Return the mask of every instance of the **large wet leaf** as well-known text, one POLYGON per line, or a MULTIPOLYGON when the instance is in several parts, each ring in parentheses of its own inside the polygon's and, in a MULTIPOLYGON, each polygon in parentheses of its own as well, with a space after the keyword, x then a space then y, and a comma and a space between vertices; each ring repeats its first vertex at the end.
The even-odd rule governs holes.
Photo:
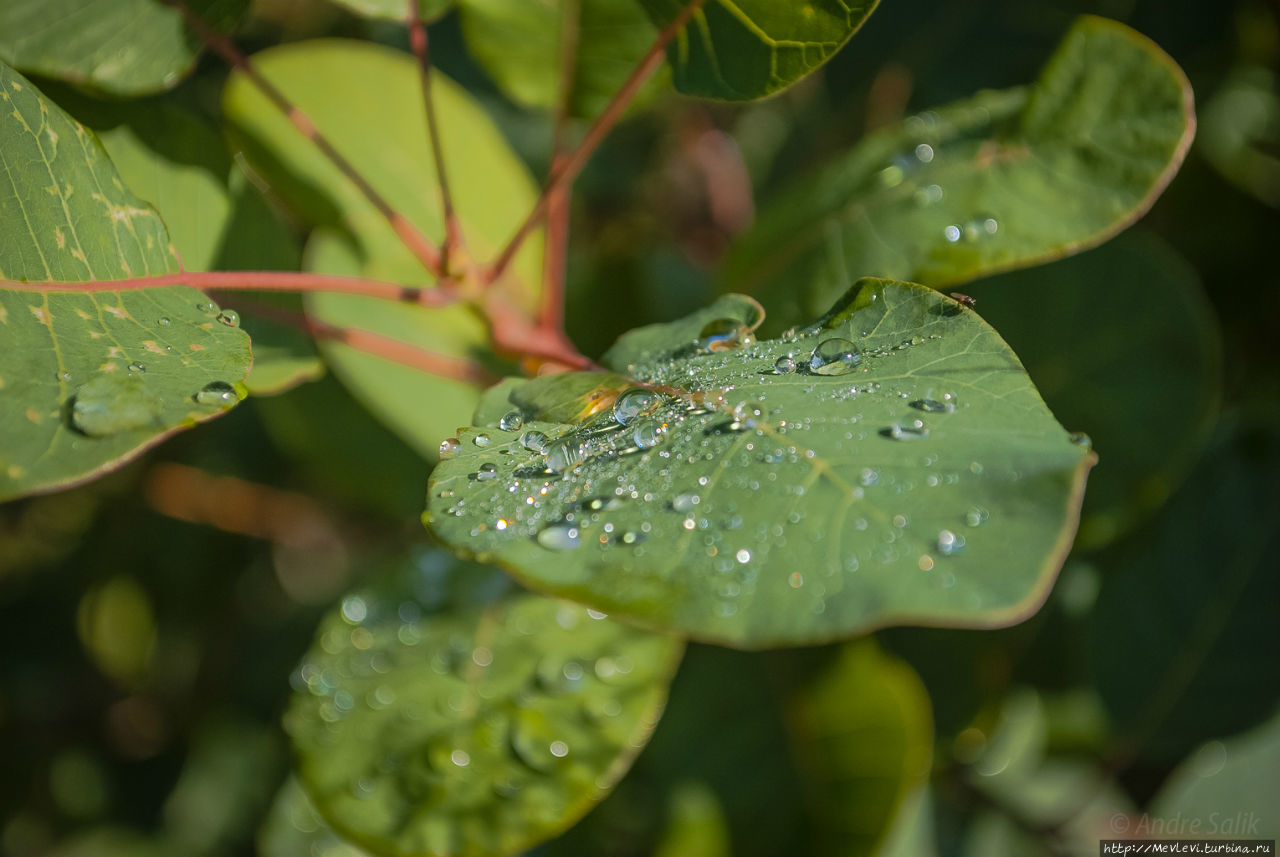
POLYGON ((975 313, 923 286, 869 279, 860 283, 820 323, 798 335, 738 347, 759 312, 750 300, 732 295, 683 320, 626 334, 603 359, 618 372, 574 373, 500 385, 487 394, 474 427, 462 432, 453 457, 434 470, 425 518, 433 532, 456 548, 498 562, 531 585, 652 626, 746 647, 812 643, 891 624, 914 623, 985 627, 1015 622, 1039 606, 1074 534, 1085 475, 1094 458, 1052 418, 1013 353, 975 313))
POLYGON ((1222 381, 1222 345, 1213 312, 1192 268, 1164 242, 1139 227, 1092 251, 1041 268, 1011 273, 967 287, 983 317, 1013 346, 1057 418, 1090 435, 1103 463, 1091 475, 1076 547, 1099 547, 1151 515, 1169 496, 1188 472, 1215 422, 1222 381), (1134 430, 1138 426, 1160 426, 1158 431, 1134 430))
POLYGON ((682 647, 677 639, 638 631, 580 606, 518 591, 496 570, 458 564, 442 552, 432 550, 376 588, 346 597, 321 626, 315 644, 293 677, 297 692, 285 721, 299 754, 299 775, 317 809, 336 830, 374 853, 386 855, 496 855, 517 853, 572 824, 612 787, 647 740, 665 700, 667 686, 682 647))
MULTIPOLYGON (((323 40, 274 48, 254 56, 260 71, 307 113, 314 123, 395 209, 435 241, 444 234, 436 177, 421 110, 420 77, 412 56, 359 41, 323 40)), ((401 244, 381 214, 243 76, 233 75, 223 101, 239 150, 306 223, 327 228, 309 246, 305 265, 311 270, 365 276, 413 285, 430 283, 430 275, 401 244)), ((439 73, 433 75, 435 102, 455 204, 472 259, 494 256, 534 203, 536 188, 528 172, 481 109, 466 92, 439 73)), ((373 412, 424 455, 434 456, 440 440, 469 419, 480 392, 466 383, 435 377, 333 342, 322 349, 331 368, 373 412)), ((327 324, 365 329, 447 357, 489 358, 485 327, 463 308, 436 311, 348 295, 316 295, 307 303, 309 315, 327 324)), ((534 307, 541 270, 541 241, 534 235, 517 257, 511 276, 497 285, 514 305, 534 307)))
POLYGON ((1280 674, 1275 669, 1274 605, 1280 597, 1280 576, 1275 573, 1275 558, 1280 550, 1280 499, 1272 487, 1280 477, 1280 421, 1273 412, 1269 421, 1225 423, 1204 459, 1158 516, 1109 557, 1091 624, 1093 674, 1125 750, 1159 762, 1174 762, 1205 741, 1241 731, 1272 715, 1280 698, 1280 674))
POLYGON ((423 21, 430 21, 444 14, 455 4, 453 0, 330 0, 334 3, 360 15, 372 18, 401 21, 407 20, 410 7, 417 9, 423 21))
POLYGON ((854 857, 876 854, 893 826, 905 799, 928 779, 934 738, 927 692, 909 665, 882 653, 869 638, 844 647, 836 660, 796 697, 792 704, 792 732, 797 756, 804 767, 818 844, 813 853, 854 857))
POLYGON ((1171 179, 1189 146, 1194 122, 1189 83, 1174 62, 1146 38, 1115 22, 1084 16, 1071 29, 1032 87, 980 94, 963 102, 920 114, 865 139, 843 157, 805 177, 761 209, 762 217, 729 257, 722 280, 727 290, 757 294, 783 324, 818 313, 859 276, 895 277, 941 286, 1064 256, 1106 240, 1145 212, 1171 179))
MULTIPOLYGON (((124 96, 134 96, 170 89, 192 70, 201 47, 200 37, 186 27, 179 9, 161 0, 7 0, 0 4, 0 59, 23 70, 124 96)), ((186 0, 191 8, 208 22, 228 30, 248 6, 247 0, 186 0)))
MULTIPOLYGON (((879 0, 815 0, 803 3, 774 0, 706 0, 679 32, 666 51, 677 89, 687 94, 727 100, 747 100, 763 97, 791 85, 821 66, 843 46, 875 8, 879 0)), ((638 0, 658 27, 668 27, 689 4, 690 0, 638 0)))
MULTIPOLYGON (((174 431, 220 414, 240 398, 235 388, 246 376, 250 363, 249 338, 199 292, 185 287, 114 292, 54 293, 0 289, 0 438, 0 498, 68 485, 115 467, 174 431)), ((0 67, 0 162, 9 180, 0 187, 0 280, 29 283, 122 278, 175 272, 179 268, 163 223, 152 208, 128 191, 94 137, 7 66, 0 67)))
POLYGON ((555 107, 561 99, 562 44, 567 37, 575 46, 568 108, 571 116, 598 116, 655 40, 658 31, 634 0, 560 0, 532 3, 522 0, 461 0, 460 7, 461 27, 470 51, 507 96, 522 105, 547 109, 555 107), (576 19, 567 18, 567 13, 576 13, 576 19))

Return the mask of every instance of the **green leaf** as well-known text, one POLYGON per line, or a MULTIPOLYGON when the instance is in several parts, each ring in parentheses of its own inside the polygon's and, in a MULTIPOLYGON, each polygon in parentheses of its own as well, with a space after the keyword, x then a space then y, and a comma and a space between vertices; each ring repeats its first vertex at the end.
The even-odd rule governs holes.
POLYGON ((285 721, 299 754, 299 776, 319 811, 338 832, 372 852, 387 855, 489 855, 517 853, 571 825, 611 788, 646 741, 665 701, 666 688, 683 645, 674 638, 637 631, 579 606, 513 590, 497 570, 460 565, 439 551, 426 552, 378 588, 350 596, 321 624, 315 644, 293 677, 297 691, 285 721))
MULTIPOLYGON (((201 42, 199 36, 186 27, 180 10, 162 0, 8 0, 0 5, 0 59, 30 73, 61 79, 75 84, 121 96, 138 96, 172 88, 194 68, 201 42)), ((195 13, 219 29, 229 31, 248 6, 248 0, 186 0, 195 13)))
POLYGON ((728 826, 720 803, 712 789, 703 782, 682 782, 672 792, 668 801, 669 820, 653 857, 728 857, 732 854, 728 826))
POLYGON ((1103 462, 1091 475, 1076 547, 1099 547, 1148 517, 1166 500, 1189 471, 1216 421, 1222 382, 1222 344, 1213 313, 1193 269, 1172 249, 1151 233, 1134 230, 1092 251, 1040 268, 1006 275, 965 288, 977 300, 977 309, 1016 350, 1053 413, 1068 427, 1088 433, 1103 462), (1135 426, 1159 426, 1159 431, 1135 431, 1135 426))
MULTIPOLYGON (((165 102, 108 105, 66 95, 59 101, 97 134, 125 184, 152 205, 162 217, 186 271, 240 269, 296 270, 300 259, 294 241, 230 157, 223 139, 214 127, 194 113, 165 102)), ((253 341, 254 366, 245 385, 254 396, 278 393, 323 374, 323 365, 311 339, 299 332, 248 315, 243 324, 253 341)), ((301 311, 301 302, 295 295, 255 294, 253 301, 301 311)))
MULTIPOLYGON (((821 66, 844 45, 875 8, 879 0, 812 0, 803 3, 792 0, 705 0, 676 35, 667 50, 677 90, 687 94, 734 101, 760 98, 786 88, 821 66)), ((638 0, 655 24, 661 28, 671 25, 693 0, 638 0)))
POLYGON ((957 104, 925 112, 866 138, 846 155, 796 183, 762 209, 763 215, 727 260, 722 279, 725 289, 757 294, 784 325, 820 311, 857 277, 870 275, 908 279, 938 287, 1057 258, 1099 244, 1133 222, 1149 208, 1181 164, 1193 134, 1192 92, 1181 70, 1149 40, 1120 24, 1085 16, 1072 27, 1033 87, 983 93, 957 104))
POLYGON ((853 856, 877 854, 893 826, 904 801, 928 779, 934 738, 927 692, 911 668, 903 662, 883 654, 871 638, 844 647, 835 661, 792 701, 791 712, 792 734, 797 756, 806 773, 813 824, 818 828, 816 853, 853 856))
POLYGON ((651 626, 744 648, 799 644, 845 637, 883 625, 913 623, 987 627, 1019 621, 1039 605, 1071 542, 1086 473, 1095 457, 1071 440, 1048 412, 1012 352, 975 313, 923 286, 867 279, 803 335, 751 344, 740 314, 755 308, 734 295, 684 320, 626 334, 604 360, 642 389, 621 395, 618 374, 563 375, 495 388, 480 411, 491 415, 506 407, 553 442, 542 455, 535 440, 487 424, 462 432, 456 454, 433 471, 425 519, 432 531, 455 548, 500 563, 530 585, 651 626), (602 394, 593 401, 580 393, 594 383, 602 394), (567 400, 576 420, 559 420, 567 400), (847 359, 823 362, 833 349, 847 359))
POLYGON ((1200 747, 1169 776, 1151 803, 1151 821, 1181 825, 1167 832, 1177 838, 1208 836, 1250 838, 1269 836, 1280 826, 1280 816, 1274 797, 1280 790, 1280 716, 1273 716, 1267 723, 1245 734, 1223 741, 1212 741, 1200 747))
POLYGON ((378 19, 401 21, 408 19, 410 4, 416 4, 422 21, 430 21, 442 16, 455 4, 455 0, 418 0, 330 0, 335 4, 361 16, 378 19))
POLYGON ((366 857, 369 853, 341 839, 325 822, 309 799, 296 778, 290 777, 279 790, 257 835, 257 853, 264 857, 366 857))
MULTIPOLYGON (((374 189, 431 239, 443 235, 437 181, 420 108, 420 82, 414 59, 398 51, 355 41, 319 40, 274 48, 254 56, 258 69, 304 111, 348 161, 357 164, 374 189)), ((383 217, 242 75, 234 74, 222 101, 239 151, 307 223, 327 228, 312 239, 305 262, 309 270, 365 276, 417 286, 430 281, 430 276, 401 244, 383 217)), ((455 204, 471 258, 492 258, 512 234, 537 198, 536 185, 481 108, 464 91, 441 74, 433 74, 435 103, 455 204)), ((366 405, 415 448, 433 459, 441 439, 468 420, 480 393, 466 384, 429 375, 339 344, 326 343, 323 349, 328 364, 366 405)), ((307 303, 309 314, 323 323, 367 330, 437 354, 493 361, 487 350, 487 331, 473 315, 459 308, 435 311, 347 295, 314 295, 307 303)), ((511 275, 496 286, 512 306, 529 310, 536 306, 543 243, 535 233, 517 256, 511 275)))
MULTIPOLYGON (((633 0, 554 0, 532 3, 522 0, 460 0, 460 23, 470 51, 506 95, 522 106, 552 109, 561 101, 561 46, 567 32, 576 45, 572 70, 572 93, 567 102, 571 116, 590 117, 600 114, 654 42, 658 31, 633 0), (577 19, 566 20, 574 12, 577 19)), ((645 90, 651 95, 658 85, 650 84, 645 90)))
POLYGON ((1273 572, 1280 545, 1280 501, 1272 487, 1280 477, 1280 421, 1273 415, 1269 421, 1225 424, 1195 471, 1157 517, 1109 557, 1091 624, 1092 665, 1098 688, 1118 734, 1148 760, 1174 762, 1206 740, 1239 732, 1271 716, 1280 698, 1280 676, 1274 668, 1274 606, 1280 598, 1280 577, 1273 572))
MULTIPOLYGON (((0 499, 77 483, 123 463, 173 432, 218 415, 242 396, 237 390, 251 363, 248 337, 199 292, 184 286, 114 292, 57 293, 0 289, 0 325, 7 345, 0 354, 0 435, 6 439, 0 457, 0 499)), ((10 180, 0 188, 0 279, 13 282, 80 281, 171 273, 179 269, 167 233, 156 212, 127 190, 94 137, 20 76, 0 64, 0 163, 10 180)))

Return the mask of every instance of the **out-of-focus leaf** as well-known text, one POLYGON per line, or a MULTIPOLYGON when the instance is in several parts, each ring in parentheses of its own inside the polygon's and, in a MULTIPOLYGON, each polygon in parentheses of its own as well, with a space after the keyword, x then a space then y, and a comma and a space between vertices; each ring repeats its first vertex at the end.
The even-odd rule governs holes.
POLYGON ((460 564, 440 552, 422 554, 409 569, 374 589, 347 596, 320 627, 315 644, 294 675, 296 693, 285 723, 299 752, 299 778, 325 819, 346 837, 377 854, 470 856, 516 853, 571 825, 609 790, 647 740, 665 700, 667 685, 683 645, 676 639, 637 631, 578 605, 514 591, 498 571, 460 564))
MULTIPOLYGON (((0 59, 25 71, 124 96, 138 96, 171 88, 193 69, 201 44, 199 35, 187 28, 179 9, 163 0, 7 0, 0 4, 0 59)), ((248 0, 185 0, 196 14, 222 31, 230 30, 248 6, 248 0)))
MULTIPOLYGON (((73 484, 120 465, 173 432, 217 415, 236 403, 251 360, 248 337, 198 291, 180 286, 156 289, 103 292, 57 293, 0 289, 0 329, 4 338, 0 365, 0 499, 73 484)), ((0 65, 0 163, 10 180, 0 188, 0 281, 22 282, 109 280, 174 272, 179 268, 167 233, 156 212, 128 190, 94 137, 10 68, 0 65)))
MULTIPOLYGON (((422 115, 419 72, 413 59, 401 52, 361 42, 322 40, 275 47, 254 57, 259 70, 295 103, 392 206, 430 238, 438 240, 444 233, 436 175, 422 115)), ((416 286, 430 281, 430 275, 401 244, 381 213, 239 73, 228 83, 223 102, 239 150, 304 220, 350 238, 347 242, 327 235, 308 251, 308 269, 332 273, 354 273, 416 286)), ((433 75, 435 104, 456 207, 471 257, 488 259, 497 253, 534 203, 537 188, 486 115, 466 92, 438 73, 433 75)), ((323 348, 327 362, 360 399, 419 451, 433 458, 441 440, 469 418, 480 392, 462 383, 414 371, 331 342, 323 348)), ((483 325, 460 309, 433 312, 348 295, 316 295, 306 303, 311 316, 331 325, 359 327, 449 357, 485 357, 483 325)), ((495 286, 513 306, 531 310, 536 304, 541 272, 541 242, 536 234, 523 244, 509 276, 495 286)))
POLYGON ((668 802, 669 814, 667 825, 654 857, 728 857, 731 853, 727 823, 715 793, 703 782, 685 782, 674 789, 668 802))
POLYGON ((1174 491, 1194 461, 1215 422, 1222 381, 1222 347, 1213 312, 1190 265, 1154 235, 1136 230, 1092 251, 1045 267, 1009 274, 965 288, 977 301, 977 309, 1017 353, 1056 417, 1069 427, 1089 434, 1102 463, 1091 475, 1076 547, 1098 547, 1150 515, 1174 491))
POLYGON ((1169 832, 1175 838, 1206 836, 1249 838, 1271 837, 1280 825, 1280 814, 1274 797, 1280 792, 1280 716, 1273 716, 1267 723, 1247 733, 1222 741, 1212 741, 1200 747, 1170 775, 1152 802, 1150 814, 1153 819, 1178 819, 1183 826, 1169 832))
POLYGON ((443 15, 455 4, 455 0, 330 0, 356 14, 370 18, 401 21, 407 21, 411 6, 417 9, 422 21, 430 21, 443 15))
POLYGON ((759 307, 733 295, 687 318, 627 333, 603 360, 618 373, 565 374, 494 388, 479 411, 490 418, 508 408, 512 418, 465 430, 454 455, 433 471, 425 518, 433 532, 456 548, 500 563, 531 585, 652 626, 747 648, 813 643, 892 624, 914 623, 988 627, 1016 622, 1038 607, 1070 544, 1091 452, 1071 440, 1046 409, 1012 352, 975 313, 923 286, 866 279, 803 335, 748 344, 759 307))
POLYGON ((805 769, 813 824, 818 829, 813 853, 851 857, 877 854, 896 820, 903 803, 928 777, 932 752, 933 734, 928 695, 917 676, 906 663, 884 655, 870 639, 845 646, 836 660, 792 701, 792 733, 797 757, 805 769))
POLYGON ((258 853, 264 857, 368 857, 368 852, 341 838, 325 823, 296 779, 292 777, 281 787, 257 836, 258 853))
MULTIPOLYGON (((822 65, 844 45, 876 7, 878 0, 812 0, 805 2, 770 0, 705 0, 676 35, 666 50, 677 90, 687 94, 726 100, 748 100, 770 95, 798 81, 822 65)), ((655 24, 663 29, 673 23, 692 0, 638 0, 655 24)))
POLYGON ((1207 102, 1199 147, 1216 169, 1237 187, 1268 205, 1280 208, 1280 157, 1274 151, 1274 143, 1280 136, 1280 94, 1273 70, 1262 66, 1244 66, 1235 70, 1207 102))
POLYGON ((1092 620, 1092 661, 1100 692, 1125 747, 1155 761, 1175 761, 1206 740, 1239 732, 1271 715, 1280 697, 1280 675, 1275 668, 1274 605, 1280 601, 1280 575, 1276 575, 1274 559, 1280 551, 1280 497, 1273 488, 1280 476, 1280 433, 1274 420, 1256 425, 1225 423, 1200 465, 1160 514, 1103 563, 1104 579, 1092 620))
POLYGON ((1145 212, 1175 174, 1191 141, 1194 121, 1189 83, 1173 61, 1145 37, 1113 21, 1083 16, 1068 33, 1033 87, 981 93, 967 101, 925 112, 865 139, 846 155, 798 182, 761 209, 761 217, 727 260, 722 280, 725 289, 756 294, 783 325, 820 311, 858 277, 870 275, 909 279, 937 287, 1064 256, 1106 240, 1145 212))
MULTIPOLYGON (((561 55, 563 38, 572 38, 576 46, 572 71, 572 93, 568 101, 570 115, 584 117, 598 116, 657 37, 657 30, 634 0, 555 0, 531 3, 525 0, 460 0, 461 27, 470 51, 508 97, 527 107, 551 109, 561 100, 561 55), (574 11, 577 20, 566 19, 574 11)), ((643 92, 653 94, 659 83, 650 83, 643 92)))

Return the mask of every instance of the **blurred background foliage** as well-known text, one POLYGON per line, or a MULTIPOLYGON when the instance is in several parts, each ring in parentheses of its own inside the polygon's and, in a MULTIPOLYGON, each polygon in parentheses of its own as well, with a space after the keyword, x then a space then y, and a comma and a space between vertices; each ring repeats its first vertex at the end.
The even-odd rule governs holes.
MULTIPOLYGON (((771 191, 866 133, 919 109, 1030 80, 1074 16, 1087 11, 1124 21, 1159 43, 1188 73, 1198 98, 1199 138, 1180 174, 1142 223, 1112 243, 1072 259, 964 287, 1021 356, 1061 421, 1091 435, 1102 461, 1092 475, 1079 541, 1044 609, 1025 624, 994 632, 892 628, 856 645, 754 654, 691 646, 653 740, 615 792, 571 831, 532 852, 546 855, 1007 854, 1095 853, 1097 838, 1136 829, 1142 818, 1257 812, 1265 838, 1280 832, 1275 609, 1280 605, 1280 369, 1276 349, 1280 272, 1271 253, 1280 232, 1280 6, 1265 0, 885 0, 858 37, 820 72, 777 98, 738 107, 653 92, 612 135, 576 184, 569 275, 568 332, 586 354, 599 354, 625 329, 686 314, 714 296, 717 263, 771 191), (915 761, 910 770, 881 771, 869 749, 890 743, 915 761)), ((281 717, 290 693, 289 678, 325 609, 343 592, 426 539, 418 522, 429 464, 375 421, 330 377, 275 398, 254 399, 202 430, 178 436, 126 469, 86 487, 0 506, 0 852, 12 855, 353 855, 359 853, 326 831, 293 783, 281 717)), ((553 144, 547 116, 513 104, 471 59, 456 12, 431 25, 434 58, 481 101, 537 176, 545 173, 553 144)), ((402 28, 355 17, 321 0, 257 0, 238 38, 248 48, 320 35, 348 35, 405 46, 402 28)), ((207 58, 186 83, 141 105, 215 115, 226 69, 207 58)), ((215 265, 281 251, 253 246, 256 229, 208 252, 215 265)), ((41 80, 44 89, 79 115, 93 113, 93 98, 41 80)), ((197 157, 221 182, 227 156, 197 157)))

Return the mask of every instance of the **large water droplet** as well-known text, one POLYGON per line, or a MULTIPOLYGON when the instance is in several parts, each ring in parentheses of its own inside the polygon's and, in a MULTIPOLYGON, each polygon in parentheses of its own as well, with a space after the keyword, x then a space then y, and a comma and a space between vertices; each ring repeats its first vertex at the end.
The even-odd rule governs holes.
POLYGON ((668 428, 667 424, 660 421, 651 419, 644 421, 637 425, 633 433, 633 440, 636 446, 642 449, 651 449, 662 443, 667 436, 668 428))
POLYGON ((526 449, 542 455, 546 455, 550 443, 550 439, 545 433, 534 430, 523 432, 519 439, 520 444, 526 449))
POLYGON ((966 522, 969 527, 978 527, 984 523, 989 519, 990 513, 986 509, 979 507, 972 507, 966 514, 966 522))
POLYGON ((919 440, 928 437, 929 431, 922 421, 917 419, 902 423, 895 423, 881 433, 894 440, 903 441, 919 440))
POLYGON ((944 555, 951 555, 956 553, 962 549, 966 543, 965 537, 950 530, 943 530, 939 532, 937 539, 937 548, 940 553, 944 555))
POLYGON ((230 327, 238 327, 240 323, 240 317, 236 311, 228 309, 224 309, 218 314, 217 319, 220 323, 230 327))
POLYGON ((542 546, 552 550, 567 550, 577 548, 582 544, 580 531, 577 527, 561 522, 546 527, 539 531, 536 538, 542 546))
POLYGON ((796 363, 792 357, 784 355, 778 358, 774 364, 774 368, 777 374, 784 375, 793 373, 796 369, 796 363))
POLYGON ((1071 443, 1088 449, 1092 447, 1092 440, 1088 434, 1081 432, 1075 432, 1070 434, 1069 439, 1071 443))
POLYGON ((831 376, 846 374, 853 371, 861 362, 862 358, 861 352, 852 341, 841 338, 832 338, 823 341, 814 349, 808 364, 809 371, 815 374, 831 376))
POLYGON ((711 352, 734 350, 753 344, 754 338, 751 329, 738 320, 728 318, 714 319, 704 326, 699 335, 697 345, 700 350, 711 352))
POLYGON ((629 425, 638 417, 651 412, 660 402, 660 396, 652 391, 640 388, 632 388, 625 391, 618 396, 614 404, 613 415, 617 423, 624 426, 629 425))
POLYGON ((458 438, 452 437, 442 441, 439 447, 439 455, 441 459, 448 459, 452 458, 458 453, 461 448, 461 444, 458 438))
POLYGON ((927 413, 951 413, 955 411, 955 404, 951 402, 941 402, 931 399, 918 399, 910 403, 910 406, 927 413))
POLYGON ((480 465, 475 475, 476 481, 492 481, 497 479, 498 475, 496 466, 491 463, 485 463, 480 465))
POLYGON ((675 496, 672 501, 672 508, 678 512, 688 512, 700 503, 701 499, 698 495, 690 493, 686 493, 675 496))
POLYGON ((195 394, 196 402, 203 405, 228 407, 237 403, 238 397, 232 385, 221 381, 215 381, 208 384, 195 394))
POLYGON ((492 443, 492 439, 486 434, 481 433, 474 436, 473 441, 474 445, 482 448, 490 446, 492 443))
POLYGON ((550 470, 557 473, 565 473, 584 461, 586 457, 586 449, 576 438, 566 437, 555 441, 550 444, 546 453, 546 467, 550 470))
POLYGON ((519 430, 523 425, 523 416, 518 412, 514 411, 506 414, 500 419, 498 425, 501 430, 509 432, 519 430))
POLYGON ((158 319, 157 323, 162 326, 167 326, 171 324, 170 318, 166 317, 162 317, 158 319))
POLYGON ((161 398, 146 386, 143 375, 111 373, 98 376, 77 389, 71 408, 71 419, 76 428, 84 434, 93 437, 102 437, 157 424, 162 412, 161 398))
POLYGON ((143 363, 136 361, 129 364, 129 371, 140 374, 146 372, 146 367, 143 363))

